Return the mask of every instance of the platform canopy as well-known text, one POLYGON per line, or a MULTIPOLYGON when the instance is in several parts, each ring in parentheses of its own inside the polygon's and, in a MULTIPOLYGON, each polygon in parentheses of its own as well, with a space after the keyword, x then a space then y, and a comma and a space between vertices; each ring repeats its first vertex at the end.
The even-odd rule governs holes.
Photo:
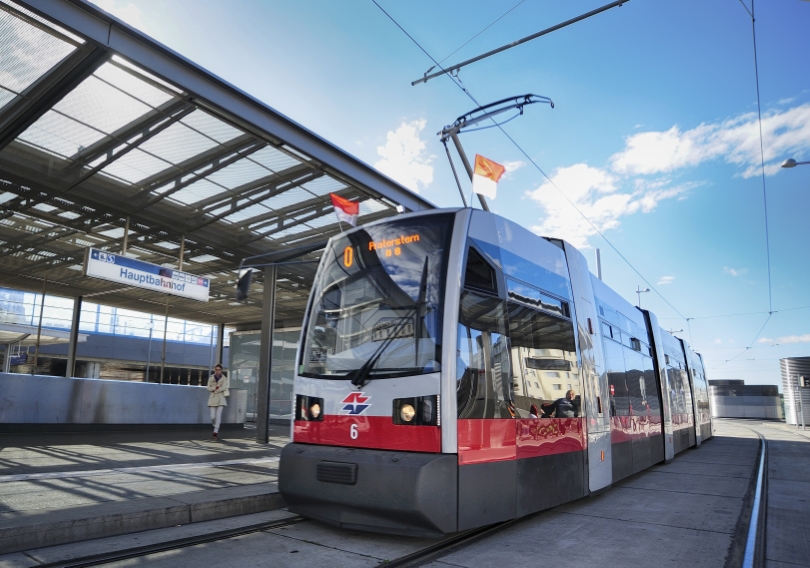
MULTIPOLYGON (((82 265, 87 247, 120 254, 126 242, 126 256, 175 269, 183 247, 183 270, 212 280, 209 303, 170 297, 170 316, 232 326, 261 320, 262 279, 259 273, 248 302, 235 302, 235 270, 242 258, 272 252, 271 260, 316 259, 328 238, 339 230, 328 193, 360 202, 360 224, 396 214, 397 204, 408 210, 431 209, 432 204, 306 129, 92 5, 79 0, 0 1, 0 286, 42 292, 44 282, 47 292, 151 313, 162 313, 167 297, 162 294, 82 276, 82 265)), ((312 263, 278 268, 276 319, 300 321, 315 267, 312 263)))

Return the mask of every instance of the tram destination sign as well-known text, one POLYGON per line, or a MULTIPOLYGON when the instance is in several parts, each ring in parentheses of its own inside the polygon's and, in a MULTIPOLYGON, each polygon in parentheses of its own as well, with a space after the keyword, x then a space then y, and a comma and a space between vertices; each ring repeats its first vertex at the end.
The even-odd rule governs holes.
POLYGON ((120 255, 89 248, 86 252, 84 267, 84 275, 92 277, 141 288, 205 302, 209 300, 210 281, 206 278, 199 277, 195 275, 130 258, 120 255))

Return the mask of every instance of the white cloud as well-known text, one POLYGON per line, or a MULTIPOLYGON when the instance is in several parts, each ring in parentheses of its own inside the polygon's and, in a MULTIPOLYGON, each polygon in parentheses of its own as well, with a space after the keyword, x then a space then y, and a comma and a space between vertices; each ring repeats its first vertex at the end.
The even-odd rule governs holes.
POLYGON ((432 163, 434 156, 426 155, 426 143, 418 136, 425 127, 427 120, 421 119, 410 122, 404 122, 394 131, 388 131, 385 145, 377 147, 377 153, 382 158, 373 165, 380 171, 417 193, 431 184, 433 180, 433 168, 432 163))
POLYGON ((94 4, 111 15, 132 26, 144 32, 147 32, 147 27, 143 20, 141 10, 135 5, 128 2, 116 0, 89 0, 94 4))
POLYGON ((728 274, 735 277, 746 274, 749 270, 746 268, 741 269, 737 269, 730 267, 724 266, 723 269, 724 273, 728 274))
MULTIPOLYGON (((760 150, 759 127, 756 113, 747 113, 716 123, 702 124, 692 129, 682 132, 677 125, 666 131, 641 132, 628 137, 624 150, 612 156, 610 160, 614 172, 629 175, 639 174, 644 175, 666 173, 687 167, 693 167, 710 160, 720 159, 743 168, 742 177, 751 177, 760 174, 760 150)), ((781 161, 786 157, 799 156, 810 149, 810 104, 804 104, 784 111, 774 110, 764 113, 762 119, 762 130, 766 175, 772 175, 779 171, 781 161)))
POLYGON ((801 335, 792 335, 779 337, 775 339, 763 337, 758 340, 758 343, 765 344, 781 344, 804 343, 810 343, 810 334, 805 334, 801 335))
POLYGON ((657 283, 657 285, 665 285, 670 284, 674 281, 675 277, 673 276, 663 276, 657 283))
POLYGON ((502 179, 508 179, 512 173, 526 166, 526 162, 518 160, 516 161, 507 161, 502 164, 505 169, 505 173, 502 179))
POLYGON ((548 181, 527 194, 545 209, 546 216, 541 223, 531 228, 537 234, 562 238, 579 248, 589 248, 587 239, 598 232, 576 211, 554 186, 560 189, 600 231, 617 228, 621 217, 641 211, 647 213, 655 209, 662 200, 682 195, 691 185, 670 186, 668 180, 648 181, 636 180, 633 189, 620 191, 618 187, 621 179, 606 170, 582 164, 576 164, 569 167, 558 168, 551 178, 553 184, 548 181))

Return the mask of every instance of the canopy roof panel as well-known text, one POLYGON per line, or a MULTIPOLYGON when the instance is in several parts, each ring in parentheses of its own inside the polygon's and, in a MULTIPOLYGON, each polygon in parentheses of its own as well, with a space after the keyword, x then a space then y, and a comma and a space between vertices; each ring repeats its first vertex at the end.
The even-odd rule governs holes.
MULTIPOLYGON (((261 320, 261 274, 247 303, 234 302, 235 270, 243 257, 272 253, 274 260, 284 260, 292 246, 307 253, 295 259, 317 260, 327 239, 340 230, 329 199, 330 192, 360 203, 360 223, 395 215, 397 204, 408 210, 430 209, 433 205, 263 104, 89 4, 76 0, 0 0, 0 43, 4 46, 0 69, 0 285, 38 292, 46 285, 48 293, 89 297, 109 305, 161 313, 168 302, 165 295, 84 277, 81 270, 87 246, 120 254, 126 243, 126 256, 176 269, 183 249, 183 270, 211 279, 211 299, 207 304, 170 296, 170 315, 209 323, 246 324, 261 320)), ((276 318, 291 321, 301 318, 316 265, 298 264, 279 268, 276 318)))

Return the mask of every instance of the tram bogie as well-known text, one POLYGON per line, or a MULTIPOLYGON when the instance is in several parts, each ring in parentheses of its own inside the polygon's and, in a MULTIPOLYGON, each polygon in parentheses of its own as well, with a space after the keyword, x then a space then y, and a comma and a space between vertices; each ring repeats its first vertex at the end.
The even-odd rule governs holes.
POLYGON ((330 240, 316 275, 299 346, 292 442, 282 452, 278 485, 291 511, 341 526, 381 532, 436 536, 515 518, 605 490, 613 483, 712 437, 703 361, 683 342, 660 328, 653 313, 635 308, 590 273, 583 255, 567 242, 542 238, 490 212, 462 209, 407 214, 352 230, 330 240))

